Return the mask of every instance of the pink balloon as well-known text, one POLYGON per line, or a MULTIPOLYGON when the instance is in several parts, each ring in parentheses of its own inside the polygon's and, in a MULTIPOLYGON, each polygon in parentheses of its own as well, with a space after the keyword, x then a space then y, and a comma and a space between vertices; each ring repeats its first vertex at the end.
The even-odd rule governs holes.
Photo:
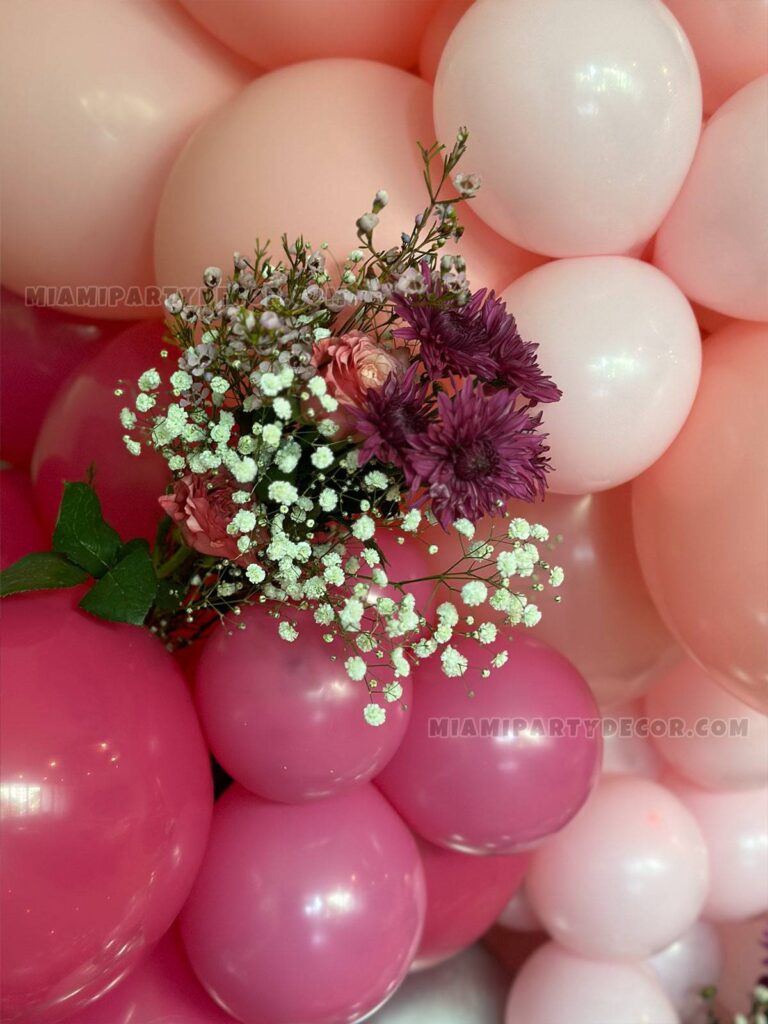
POLYGON ((210 821, 212 798, 209 762, 187 689, 170 656, 150 634, 138 628, 101 622, 74 608, 79 591, 28 595, 3 601, 2 700, 2 911, 0 922, 4 955, 2 969, 3 1019, 39 1024, 57 1021, 88 1003, 132 969, 146 950, 166 931, 186 898, 202 858, 210 821))
POLYGON ((419 850, 426 877, 427 907, 424 929, 414 964, 416 968, 429 967, 454 955, 477 940, 492 925, 519 885, 529 861, 529 854, 519 854, 500 857, 488 856, 480 857, 452 851, 418 839, 419 850))
POLYGON ((642 965, 602 962, 581 958, 551 942, 536 951, 523 966, 514 981, 507 1005, 505 1024, 547 1024, 567 1020, 569 1024, 637 1024, 679 1024, 679 1018, 652 972, 642 965))
POLYGON ((122 439, 125 432, 119 420, 121 406, 131 407, 138 391, 136 383, 141 373, 153 366, 163 372, 167 365, 174 370, 173 360, 162 360, 160 353, 168 346, 164 342, 165 327, 161 322, 138 323, 113 339, 82 365, 56 396, 43 423, 33 455, 32 472, 38 506, 44 522, 50 529, 54 525, 65 481, 85 480, 91 466, 94 470, 93 485, 99 497, 105 518, 127 540, 137 536, 154 537, 161 514, 157 499, 165 490, 169 477, 165 460, 145 446, 139 457, 128 454, 122 439), (122 380, 125 393, 119 397, 113 393, 122 380))
POLYGON ((317 58, 350 57, 370 59, 408 69, 415 64, 422 34, 437 5, 437 0, 410 0, 392 5, 391 0, 316 0, 312 4, 301 0, 181 0, 182 4, 195 19, 224 44, 261 67, 270 69, 317 58))
POLYGON ((1 471, 0 480, 0 568, 4 568, 26 555, 33 552, 49 550, 51 541, 45 536, 34 506, 31 484, 26 474, 18 470, 8 468, 1 471))
POLYGON ((13 0, 5 5, 0 64, 4 96, 0 132, 11 143, 2 147, 3 283, 21 294, 28 287, 58 290, 48 304, 115 318, 162 315, 159 296, 153 295, 152 228, 162 187, 173 161, 195 125, 246 84, 246 73, 173 3, 87 0, 64 4, 51 0, 13 0), (93 294, 77 294, 77 288, 91 289, 93 294))
POLYGON ((768 786, 768 717, 740 701, 719 686, 693 661, 686 659, 661 678, 645 700, 648 718, 671 722, 666 733, 653 736, 653 742, 666 761, 690 780, 705 788, 720 789, 736 789, 768 786))
POLYGON ((439 63, 446 43, 460 20, 472 4, 474 0, 442 0, 430 21, 422 38, 418 62, 420 75, 427 81, 433 83, 436 77, 439 63))
POLYGON ((689 412, 699 380, 701 357, 700 333, 688 301, 668 278, 644 262, 619 256, 555 261, 524 275, 502 293, 510 311, 515 315, 523 337, 539 343, 539 362, 563 390, 563 398, 544 411, 544 427, 548 432, 554 471, 550 477, 550 488, 557 493, 580 494, 608 489, 632 479, 658 459, 674 439, 689 412))
POLYGON ((683 1024, 702 1024, 704 1003, 701 996, 702 990, 718 983, 721 966, 721 944, 715 927, 707 921, 697 921, 682 936, 648 960, 647 964, 651 968, 678 1012, 683 1024))
POLYGON ((768 76, 763 76, 737 92, 706 125, 692 168, 674 204, 657 234, 654 261, 692 299, 711 309, 735 318, 759 321, 768 320, 768 196, 768 138, 764 129, 768 116, 768 76))
POLYGON ((408 970, 419 941, 425 915, 425 883, 416 844, 395 813, 372 787, 363 786, 330 800, 297 806, 269 803, 233 785, 216 804, 211 838, 201 871, 181 919, 185 947, 199 979, 221 1006, 245 1024, 295 1024, 324 1024, 361 1019, 391 995, 408 970))
POLYGON ((484 680, 476 666, 481 658, 473 641, 458 645, 471 665, 463 678, 446 678, 438 662, 423 662, 415 671, 413 706, 408 732, 393 759, 376 782, 414 830, 433 843, 462 852, 505 854, 529 847, 564 826, 583 804, 595 780, 599 765, 601 746, 596 705, 582 677, 565 658, 539 642, 514 633, 507 644, 509 662, 484 680), (572 728, 564 723, 575 720, 572 728))
POLYGON ((541 923, 532 910, 527 895, 525 885, 522 884, 502 911, 498 918, 497 923, 499 927, 518 932, 539 932, 543 930, 541 923))
POLYGON ((768 712, 768 615, 765 610, 768 585, 768 426, 763 390, 768 378, 768 326, 735 323, 712 336, 705 343, 701 384, 691 413, 678 438, 661 459, 633 485, 633 513, 637 551, 649 590, 664 621, 685 649, 717 681, 742 700, 763 712, 768 712))
POLYGON ((663 772, 663 762, 648 735, 648 723, 644 716, 642 702, 638 701, 610 708, 603 720, 603 752, 602 771, 604 775, 636 775, 655 781, 659 779, 663 772))
POLYGON ((751 1007, 753 989, 758 979, 764 984, 768 984, 768 969, 765 962, 768 951, 768 915, 748 919, 722 923, 717 927, 722 949, 722 966, 718 988, 718 1001, 731 1013, 747 1013, 751 1007))
POLYGON ((580 815, 559 834, 550 838, 535 854, 527 876, 527 890, 533 909, 553 938, 577 954, 598 959, 627 960, 647 958, 678 938, 698 917, 707 895, 708 875, 707 849, 693 816, 668 790, 649 780, 627 776, 605 776, 580 815))
POLYGON ((556 257, 626 252, 652 235, 670 207, 692 161, 701 125, 701 95, 698 73, 691 48, 673 17, 659 0, 592 0, 587 4, 564 0, 484 0, 473 5, 458 24, 444 49, 435 84, 435 118, 440 136, 449 137, 460 124, 470 127, 469 165, 484 178, 475 208, 496 231, 523 247, 556 257))
POLYGON ((681 780, 670 780, 669 787, 695 818, 707 846, 710 864, 710 882, 708 895, 702 911, 703 915, 713 921, 737 920, 764 913, 768 910, 768 788, 719 792, 706 791, 681 780))
POLYGON ((680 23, 693 48, 701 76, 704 112, 710 114, 739 89, 768 70, 768 0, 718 0, 665 0, 666 4, 680 23))

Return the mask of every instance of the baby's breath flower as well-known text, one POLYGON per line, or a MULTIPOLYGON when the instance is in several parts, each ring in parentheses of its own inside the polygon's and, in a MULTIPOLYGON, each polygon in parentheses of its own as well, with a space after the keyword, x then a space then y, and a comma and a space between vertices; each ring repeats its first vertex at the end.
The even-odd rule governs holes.
POLYGON ((554 566, 551 570, 549 577, 549 582, 552 587, 558 587, 563 583, 564 577, 564 570, 559 566, 554 566))
POLYGON ((527 540, 531 533, 531 527, 527 520, 518 517, 511 520, 509 524, 508 531, 509 537, 513 539, 527 540))
POLYGON ((154 367, 142 373, 138 380, 138 386, 141 391, 146 392, 157 390, 160 386, 161 380, 160 375, 154 367))
POLYGON ((449 677, 460 677, 465 673, 468 665, 467 659, 456 649, 449 645, 444 648, 441 654, 441 659, 442 669, 445 675, 449 677))
POLYGON ((230 386, 228 381, 224 378, 220 376, 214 376, 211 380, 209 385, 214 394, 223 395, 228 391, 230 386))
POLYGON ((492 658, 491 663, 494 668, 500 668, 504 666, 508 660, 509 654, 507 650, 504 650, 499 652, 492 658))
POLYGON ((418 528, 421 522, 422 516, 420 510, 413 508, 406 513, 402 520, 401 526, 404 531, 409 532, 415 532, 418 528))
POLYGON ((122 408, 120 414, 120 422, 124 429, 129 430, 133 429, 137 422, 135 413, 128 408, 122 408))
POLYGON ((247 578, 252 584, 257 585, 261 583, 266 578, 266 574, 263 568, 254 562, 247 566, 245 572, 247 578))
POLYGON ((364 478, 364 483, 367 488, 371 490, 382 490, 387 488, 389 481, 386 474, 378 470, 374 470, 367 473, 364 478))
POLYGON ((507 579, 515 574, 517 570, 517 559, 516 554, 513 550, 505 549, 498 553, 496 564, 500 575, 505 579, 507 579))
POLYGON ((329 394, 326 393, 319 397, 320 404, 325 411, 332 413, 337 411, 339 406, 338 400, 329 394))
POLYGON ((338 500, 336 493, 332 490, 328 488, 324 488, 321 492, 318 498, 318 503, 323 511, 330 512, 336 507, 338 500))
POLYGON ((142 392, 137 395, 135 402, 136 408, 140 413, 145 413, 152 409, 155 405, 157 400, 156 396, 142 392))
POLYGON ((362 515, 354 524, 352 528, 353 537, 361 541, 366 541, 372 539, 376 529, 374 520, 369 515, 362 515))
POLYGON ((332 605, 326 602, 326 603, 319 604, 314 613, 314 618, 317 623, 321 625, 329 625, 334 622, 335 616, 334 610, 332 605))
POLYGON ((540 524, 533 524, 531 527, 531 536, 536 540, 543 542, 549 540, 549 530, 544 526, 540 524))
POLYGON ((358 598, 352 597, 346 600, 339 614, 340 621, 344 628, 351 631, 355 631, 360 629, 362 617, 365 611, 365 606, 358 598))
POLYGON ((455 530, 462 535, 470 539, 474 538, 475 532, 475 526, 470 521, 465 518, 461 518, 456 520, 453 524, 455 530))
MULTIPOLYGON (((317 397, 319 397, 326 393, 327 387, 325 380, 319 376, 313 376, 307 383, 307 387, 310 392, 317 397)), ((326 336, 328 336, 330 332, 326 332, 326 336)))
POLYGON ((386 721, 386 709, 377 704, 372 702, 365 706, 363 714, 367 724, 374 726, 380 726, 386 721))
POLYGON ((522 617, 523 622, 526 627, 534 627, 541 619, 542 615, 538 607, 534 604, 528 603, 524 610, 522 617))
POLYGON ((332 450, 327 446, 320 446, 311 454, 311 461, 314 466, 319 469, 325 469, 332 465, 334 458, 332 450))
POLYGON ((250 532, 256 527, 256 516, 252 511, 241 509, 236 514, 228 526, 228 532, 245 534, 250 532))
POLYGON ((292 409, 291 404, 285 397, 276 397, 273 402, 273 409, 276 416, 283 420, 289 420, 292 415, 292 409))
POLYGON ((462 601, 469 606, 478 606, 485 602, 488 593, 486 584, 480 580, 471 580, 463 585, 461 592, 462 601))
POLYGON ((277 502, 282 505, 292 505, 298 498, 298 492, 295 486, 289 482, 284 480, 272 481, 268 489, 268 495, 271 500, 277 502))
POLYGON ((361 556, 368 566, 374 566, 380 563, 381 559, 380 553, 374 548, 366 547, 361 551, 361 556))
POLYGON ((272 397, 276 396, 283 389, 283 385, 279 376, 273 373, 269 372, 263 374, 259 380, 258 384, 258 388, 265 396, 272 397))
POLYGON ((437 614, 440 621, 446 625, 452 627, 457 625, 459 621, 459 614, 455 605, 450 602, 442 602, 437 609, 437 614))
POLYGON ((364 660, 358 656, 352 656, 345 661, 345 668, 348 675, 352 680, 357 681, 363 680, 367 672, 367 666, 364 660))
POLYGON ((485 622, 480 624, 477 630, 477 638, 480 643, 484 644, 488 644, 492 643, 496 640, 498 631, 496 624, 491 622, 485 622))
POLYGON ((279 623, 278 630, 279 634, 282 639, 288 642, 294 642, 297 638, 299 634, 294 624, 286 620, 284 620, 279 623))
MULTIPOLYGON (((394 681, 384 685, 382 691, 387 702, 393 702, 398 701, 402 698, 403 688, 400 682, 394 681)), ((407 675, 407 672, 403 672, 402 675, 407 675)))
POLYGON ((138 456, 141 452, 141 444, 138 442, 130 438, 130 436, 125 434, 122 439, 126 448, 131 455, 138 456))

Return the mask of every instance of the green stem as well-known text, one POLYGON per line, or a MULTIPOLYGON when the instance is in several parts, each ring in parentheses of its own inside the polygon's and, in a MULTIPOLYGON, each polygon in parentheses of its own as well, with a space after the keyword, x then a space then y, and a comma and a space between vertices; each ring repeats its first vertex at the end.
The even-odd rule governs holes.
POLYGON ((172 575, 194 552, 190 547, 182 546, 164 563, 157 568, 156 572, 158 579, 164 579, 172 575))

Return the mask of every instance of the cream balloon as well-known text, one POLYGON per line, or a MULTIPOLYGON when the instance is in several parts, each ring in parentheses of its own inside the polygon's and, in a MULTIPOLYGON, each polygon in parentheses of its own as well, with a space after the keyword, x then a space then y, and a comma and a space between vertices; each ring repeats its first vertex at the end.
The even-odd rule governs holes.
POLYGON ((722 957, 720 940, 715 926, 706 921, 700 920, 675 941, 651 958, 647 962, 680 1015, 683 1024, 703 1024, 704 1018, 703 1013, 704 1003, 700 993, 703 989, 718 983, 722 957))
POLYGON ((651 237, 671 205, 693 159, 701 122, 701 98, 698 72, 690 45, 674 18, 660 0, 485 0, 472 6, 458 24, 444 49, 435 84, 435 119, 440 134, 447 137, 463 124, 471 129, 468 162, 484 178, 476 209, 493 228, 522 247, 554 256, 624 253, 651 237))
POLYGON ((173 161, 194 127, 246 84, 247 78, 238 61, 205 34, 173 2, 109 0, 9 0, 1 6, 0 65, 4 102, 0 113, 2 197, 2 271, 4 284, 22 294, 27 286, 48 286, 55 294, 46 298, 46 304, 112 318, 162 316, 164 312, 153 285, 152 230, 162 188, 173 161))
POLYGON ((563 399, 544 410, 544 428, 548 433, 554 471, 550 477, 550 489, 557 493, 582 494, 608 489, 632 479, 658 459, 677 435, 693 403, 700 375, 701 349, 699 329, 689 303, 672 282, 652 266, 631 258, 609 256, 553 261, 521 277, 502 293, 510 311, 514 314, 523 337, 539 343, 539 363, 563 391, 563 399))

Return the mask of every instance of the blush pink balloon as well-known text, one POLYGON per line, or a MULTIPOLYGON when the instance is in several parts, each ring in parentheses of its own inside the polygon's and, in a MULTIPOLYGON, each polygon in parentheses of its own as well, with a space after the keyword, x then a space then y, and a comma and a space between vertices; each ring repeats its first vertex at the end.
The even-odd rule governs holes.
POLYGON ((331 800, 294 806, 270 803, 234 785, 217 802, 210 841, 202 868, 181 919, 185 947, 199 979, 220 1005, 244 1024, 294 1024, 297 1020, 309 1024, 359 1020, 379 1006, 402 981, 414 956, 425 918, 425 882, 416 844, 399 818, 375 789, 364 785, 331 800))
POLYGON ((522 247, 556 257, 626 252, 652 236, 670 206, 692 161, 701 125, 701 97, 698 73, 691 48, 680 28, 661 0, 590 0, 589 4, 560 0, 484 0, 471 6, 454 30, 444 50, 435 83, 435 119, 439 134, 448 139, 460 124, 471 129, 467 166, 484 178, 475 209, 492 228, 522 247))
POLYGON ((648 587, 662 618, 684 648, 720 684, 761 712, 768 713, 768 532, 768 420, 765 415, 764 389, 768 379, 768 326, 737 323, 709 337, 705 344, 701 383, 690 415, 678 438, 660 460, 633 484, 633 514, 637 551, 648 587))
POLYGON ((728 1012, 735 1014, 740 1012, 746 1015, 750 1008, 752 993, 756 980, 760 978, 765 985, 768 980, 768 973, 765 962, 768 931, 768 914, 743 920, 726 922, 717 925, 722 951, 722 965, 717 995, 718 1001, 728 1012))
POLYGON ((24 556, 33 552, 50 550, 50 539, 46 538, 33 501, 31 482, 24 472, 9 468, 0 471, 0 568, 5 568, 24 556))
POLYGON ((447 41, 462 17, 471 6, 474 0, 442 0, 427 26, 421 42, 418 65, 420 76, 427 81, 433 83, 436 77, 439 63, 447 41))
POLYGON ((526 962, 515 978, 507 1004, 505 1024, 551 1024, 565 1019, 571 1024, 667 1024, 679 1024, 679 1018, 656 978, 649 969, 640 964, 602 962, 577 956, 552 941, 535 952, 526 962))
POLYGON ((719 686, 693 661, 685 659, 660 679, 644 701, 648 718, 669 722, 670 728, 662 734, 652 734, 655 745, 666 761, 691 781, 705 788, 718 789, 738 789, 768 786, 768 716, 745 704, 719 686))
POLYGON ((550 477, 550 488, 557 493, 582 494, 608 489, 630 480, 651 465, 667 449, 682 426, 693 402, 700 375, 701 347, 699 330, 689 303, 675 285, 651 265, 631 258, 611 256, 554 261, 523 276, 502 293, 524 337, 539 343, 538 361, 563 391, 563 399, 544 410, 544 428, 548 433, 554 471, 550 477))
POLYGON ((416 832, 433 843, 461 852, 506 854, 531 846, 564 826, 584 803, 599 770, 600 744, 597 707, 582 677, 567 660, 545 645, 516 633, 503 646, 510 651, 508 663, 484 680, 477 665, 488 662, 493 653, 471 641, 457 644, 471 666, 462 678, 446 678, 438 661, 425 661, 415 670, 413 708, 405 739, 376 783, 416 832), (564 725, 569 718, 575 720, 573 728, 564 725))
POLYGON ((679 937, 697 919, 706 899, 709 879, 707 849, 694 817, 677 798, 660 785, 643 778, 617 775, 604 777, 583 810, 564 830, 549 839, 534 855, 526 880, 531 905, 552 937, 580 956, 611 960, 635 960, 651 956, 679 937))
POLYGON ((184 7, 200 24, 231 49, 263 68, 272 69, 317 58, 349 57, 369 59, 407 69, 415 65, 421 36, 439 0, 411 0, 394 4, 389 0, 314 0, 313 4, 300 0, 181 0, 184 7))
POLYGON ((636 701, 631 703, 614 707, 604 715, 602 726, 603 738, 603 750, 602 771, 603 775, 631 775, 640 776, 656 781, 663 775, 663 761, 649 738, 649 723, 644 715, 642 701, 636 701))
POLYGON ((543 932, 543 927, 531 908, 527 895, 524 882, 516 892, 499 915, 497 921, 498 927, 518 932, 543 932))
POLYGON ((0 919, 3 949, 2 980, 3 1019, 37 1024, 58 1021, 102 993, 135 966, 143 954, 167 930, 187 896, 200 863, 210 823, 212 792, 208 757, 184 680, 160 642, 142 629, 99 621, 74 607, 82 591, 29 595, 3 601, 2 700, 2 912, 0 919))
POLYGON ((647 962, 678 1012, 683 1024, 700 1024, 703 1020, 703 1001, 701 995, 703 989, 718 984, 721 967, 721 945, 715 926, 701 919, 675 941, 652 957, 647 962))
POLYGON ((690 298, 711 309, 738 319, 768 321, 768 189, 764 186, 768 175, 768 137, 764 129, 768 118, 768 75, 745 86, 721 107, 706 126, 689 175, 657 235, 653 262, 674 280, 690 298))
POLYGON ((138 535, 153 540, 161 513, 157 499, 165 490, 169 477, 165 460, 145 446, 139 458, 128 453, 122 440, 125 431, 119 420, 121 406, 131 407, 138 391, 136 382, 141 373, 154 366, 163 372, 166 364, 160 354, 164 347, 164 325, 160 322, 146 322, 135 325, 114 338, 83 364, 60 391, 51 405, 38 437, 32 461, 32 473, 38 506, 45 524, 50 528, 54 525, 65 481, 85 480, 93 466, 93 485, 99 497, 105 518, 127 540, 138 535), (113 394, 120 381, 125 393, 119 397, 113 394))
POLYGON ((49 304, 114 318, 162 315, 152 273, 152 229, 161 190, 173 161, 195 125, 246 84, 247 77, 236 61, 196 26, 174 2, 124 2, 120 0, 81 0, 63 5, 53 0, 13 0, 4 6, 0 64, 4 96, 0 132, 5 139, 2 158, 3 282, 19 294, 28 286, 58 290, 49 304), (92 289, 92 294, 78 294, 77 288, 92 289))
POLYGON ((667 782, 671 790, 695 818, 708 849, 710 865, 710 881, 708 894, 702 912, 705 917, 714 921, 738 920, 768 912, 768 788, 716 792, 704 790, 680 779, 667 782))
POLYGON ((417 838, 426 879, 427 909, 424 929, 414 964, 415 968, 429 967, 451 957, 477 940, 495 921, 520 883, 529 861, 529 854, 514 854, 502 857, 488 856, 480 857, 445 849, 417 838))

